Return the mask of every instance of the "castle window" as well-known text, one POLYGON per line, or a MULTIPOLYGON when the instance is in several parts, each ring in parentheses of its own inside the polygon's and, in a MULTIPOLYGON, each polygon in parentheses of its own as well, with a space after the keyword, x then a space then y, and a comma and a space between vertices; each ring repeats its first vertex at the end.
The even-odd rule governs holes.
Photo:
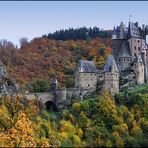
POLYGON ((140 47, 138 47, 138 50, 140 50, 140 47))
POLYGON ((99 75, 99 78, 102 78, 102 75, 99 75))
POLYGON ((137 40, 138 43, 141 41, 137 40))
POLYGON ((90 85, 91 84, 88 84, 88 88, 90 85))
POLYGON ((134 48, 136 51, 136 46, 134 48))
POLYGON ((86 80, 87 82, 87 79, 86 80))
POLYGON ((126 60, 125 58, 124 61, 126 60))
POLYGON ((120 61, 120 59, 117 60, 120 61))
POLYGON ((143 73, 143 68, 142 71, 143 73))

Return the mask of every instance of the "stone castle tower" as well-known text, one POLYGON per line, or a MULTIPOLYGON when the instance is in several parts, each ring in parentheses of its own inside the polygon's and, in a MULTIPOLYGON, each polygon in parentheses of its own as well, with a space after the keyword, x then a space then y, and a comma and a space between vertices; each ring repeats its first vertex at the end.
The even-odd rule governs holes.
POLYGON ((129 22, 128 27, 125 26, 123 22, 121 22, 121 24, 113 29, 112 38, 112 51, 113 55, 110 55, 107 60, 103 70, 97 70, 93 61, 81 60, 79 61, 76 72, 75 73, 75 88, 86 89, 88 89, 92 91, 95 91, 99 84, 99 90, 101 90, 101 88, 105 90, 109 90, 112 96, 119 92, 119 90, 132 84, 136 84, 140 85, 146 83, 148 83, 148 46, 146 40, 146 35, 148 35, 148 26, 143 25, 141 28, 138 24, 138 23, 129 22))
POLYGON ((81 60, 80 60, 77 65, 77 68, 75 72, 75 88, 85 89, 89 89, 90 91, 94 91, 96 90, 97 80, 97 75, 98 71, 93 61, 81 60))
POLYGON ((109 91, 111 95, 116 95, 114 94, 119 92, 119 72, 114 58, 111 54, 108 58, 106 63, 104 67, 104 80, 103 89, 105 90, 109 90, 109 91))
POLYGON ((146 42, 146 36, 148 33, 148 26, 143 25, 141 28, 138 23, 139 22, 133 23, 134 22, 129 22, 128 27, 123 26, 123 22, 121 22, 120 26, 114 27, 112 37, 112 45, 113 55, 115 59, 121 78, 125 83, 119 85, 127 85, 128 82, 139 84, 147 83, 148 81, 148 46, 146 42))
POLYGON ((134 66, 134 70, 136 77, 136 83, 139 84, 143 84, 144 82, 144 65, 142 60, 141 55, 137 55, 136 59, 135 60, 134 66))

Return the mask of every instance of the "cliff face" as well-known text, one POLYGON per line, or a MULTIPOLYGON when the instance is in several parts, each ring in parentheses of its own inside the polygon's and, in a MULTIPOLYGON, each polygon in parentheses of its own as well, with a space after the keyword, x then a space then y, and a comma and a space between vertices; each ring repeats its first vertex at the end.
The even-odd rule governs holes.
POLYGON ((0 93, 9 93, 10 94, 11 93, 12 94, 17 92, 17 88, 16 84, 12 81, 7 72, 5 67, 1 61, 0 62, 0 93))

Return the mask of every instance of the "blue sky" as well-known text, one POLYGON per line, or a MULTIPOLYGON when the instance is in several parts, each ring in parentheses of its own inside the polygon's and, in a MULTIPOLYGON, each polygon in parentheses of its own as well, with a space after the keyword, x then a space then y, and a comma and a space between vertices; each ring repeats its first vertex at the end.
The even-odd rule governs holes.
POLYGON ((73 1, 67 2, 69 1, 42 1, 44 2, 38 1, 19 1, 21 2, 13 1, 0 1, 0 39, 6 39, 11 41, 15 44, 19 44, 19 39, 26 36, 30 40, 35 37, 41 36, 50 32, 53 32, 60 29, 65 29, 71 27, 75 28, 84 26, 89 27, 97 26, 104 29, 112 29, 114 25, 118 25, 122 21, 127 25, 129 20, 129 15, 132 15, 131 21, 139 21, 141 26, 142 23, 148 24, 148 12, 147 5, 148 7, 148 2, 128 1, 119 2, 115 1, 101 1, 73 1))

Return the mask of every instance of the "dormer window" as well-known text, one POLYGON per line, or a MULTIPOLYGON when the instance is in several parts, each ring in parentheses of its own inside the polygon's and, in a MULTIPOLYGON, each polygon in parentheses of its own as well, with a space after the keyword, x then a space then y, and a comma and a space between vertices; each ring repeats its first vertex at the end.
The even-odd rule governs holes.
POLYGON ((83 68, 79 68, 79 71, 82 72, 85 70, 83 68))

